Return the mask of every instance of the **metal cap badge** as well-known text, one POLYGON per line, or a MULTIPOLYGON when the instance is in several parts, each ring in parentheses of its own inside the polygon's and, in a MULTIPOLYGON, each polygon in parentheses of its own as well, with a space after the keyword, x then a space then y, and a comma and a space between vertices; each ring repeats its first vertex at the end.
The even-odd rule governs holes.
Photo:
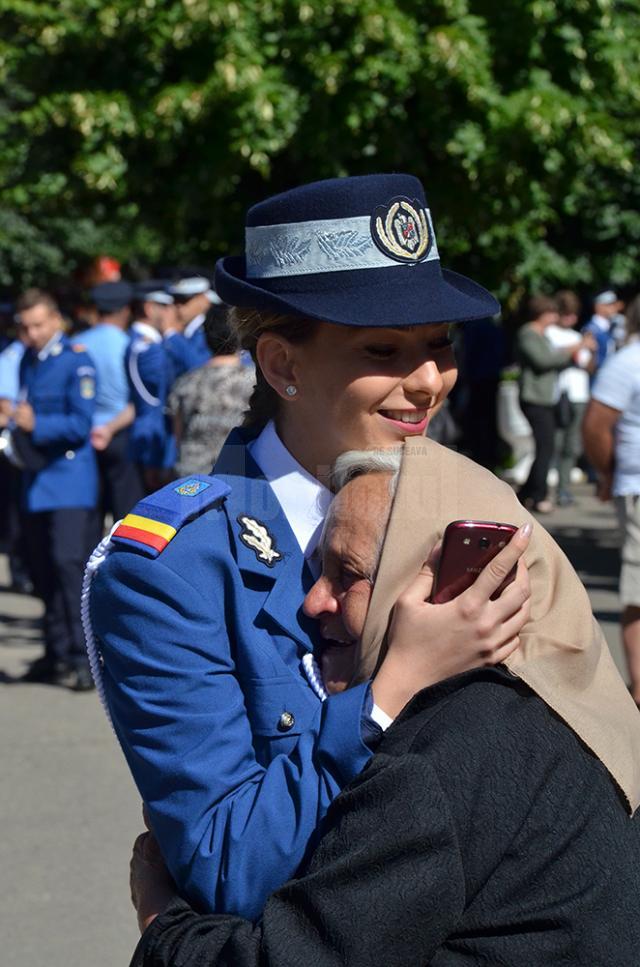
POLYGON ((428 256, 433 240, 433 234, 426 210, 421 202, 402 196, 395 196, 387 204, 376 207, 371 217, 371 235, 376 245, 384 254, 398 262, 415 263, 423 260, 428 256))

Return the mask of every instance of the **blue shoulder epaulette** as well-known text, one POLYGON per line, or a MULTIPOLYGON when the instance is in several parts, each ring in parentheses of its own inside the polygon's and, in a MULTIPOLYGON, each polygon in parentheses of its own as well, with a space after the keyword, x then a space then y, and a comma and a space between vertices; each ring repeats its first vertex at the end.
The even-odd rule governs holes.
POLYGON ((215 477, 204 475, 194 475, 174 481, 140 501, 122 521, 112 535, 112 539, 119 544, 128 545, 154 558, 158 556, 184 524, 212 506, 230 492, 230 487, 215 477))

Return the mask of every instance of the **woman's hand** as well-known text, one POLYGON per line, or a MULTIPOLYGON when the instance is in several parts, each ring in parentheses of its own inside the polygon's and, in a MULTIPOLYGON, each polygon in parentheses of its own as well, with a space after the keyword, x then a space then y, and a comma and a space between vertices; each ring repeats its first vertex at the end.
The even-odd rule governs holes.
POLYGON ((130 865, 130 886, 132 903, 136 909, 139 929, 142 934, 153 920, 164 911, 169 903, 176 895, 176 889, 166 867, 157 842, 151 832, 146 832, 138 836, 134 844, 130 865))
POLYGON ((445 605, 428 603, 433 584, 435 565, 433 553, 417 577, 396 602, 390 626, 387 653, 372 683, 374 703, 394 718, 417 692, 436 682, 476 667, 501 663, 519 646, 519 634, 530 615, 530 592, 527 568, 522 557, 530 541, 531 525, 527 524, 518 530, 510 542, 482 571, 473 585, 445 605), (517 578, 492 602, 491 597, 517 563, 517 578))

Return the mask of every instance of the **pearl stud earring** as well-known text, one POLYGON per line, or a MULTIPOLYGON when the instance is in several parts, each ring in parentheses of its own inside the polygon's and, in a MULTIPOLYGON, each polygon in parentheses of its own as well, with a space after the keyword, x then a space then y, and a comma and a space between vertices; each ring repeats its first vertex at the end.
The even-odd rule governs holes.
POLYGON ((297 394, 297 388, 293 385, 290 385, 286 386, 285 391, 286 395, 290 397, 291 398, 295 397, 297 394))

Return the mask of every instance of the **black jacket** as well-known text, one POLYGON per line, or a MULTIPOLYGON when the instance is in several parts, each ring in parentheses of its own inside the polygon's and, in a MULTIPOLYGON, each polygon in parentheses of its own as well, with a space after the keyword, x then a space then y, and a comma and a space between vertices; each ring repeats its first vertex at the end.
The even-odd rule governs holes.
POLYGON ((408 967, 468 965, 628 967, 640 963, 640 823, 630 818, 605 769, 535 694, 503 669, 470 672, 419 693, 386 735, 367 769, 336 799, 327 816, 324 834, 306 873, 271 896, 258 926, 231 916, 197 914, 179 900, 143 934, 132 967, 335 967, 408 967))

